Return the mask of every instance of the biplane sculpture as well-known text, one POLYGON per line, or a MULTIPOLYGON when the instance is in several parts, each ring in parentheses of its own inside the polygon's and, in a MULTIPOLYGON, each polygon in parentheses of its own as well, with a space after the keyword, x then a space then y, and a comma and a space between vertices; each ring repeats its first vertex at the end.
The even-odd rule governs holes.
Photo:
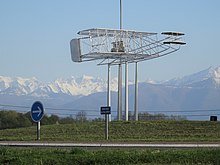
POLYGON ((98 61, 98 65, 108 65, 108 80, 107 103, 110 107, 110 66, 115 65, 119 65, 118 78, 118 110, 117 112, 118 120, 121 120, 122 116, 122 64, 125 64, 125 120, 128 120, 128 63, 136 63, 135 80, 135 104, 134 108, 135 114, 135 120, 138 120, 138 112, 137 103, 138 93, 137 66, 138 62, 152 59, 164 56, 172 53, 180 49, 181 46, 186 44, 183 40, 184 33, 176 32, 162 32, 160 36, 156 33, 148 32, 142 32, 122 29, 122 0, 120 0, 120 29, 115 29, 95 28, 84 30, 78 32, 79 37, 71 40, 70 44, 71 52, 71 57, 73 62, 98 61))

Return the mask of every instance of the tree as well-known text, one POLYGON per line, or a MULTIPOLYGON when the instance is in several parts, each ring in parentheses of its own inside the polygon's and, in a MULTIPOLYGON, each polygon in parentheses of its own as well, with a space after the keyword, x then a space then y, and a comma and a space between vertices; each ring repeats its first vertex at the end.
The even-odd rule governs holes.
POLYGON ((51 115, 49 118, 51 124, 55 124, 59 123, 59 117, 56 115, 51 115))
POLYGON ((0 129, 13 128, 24 127, 31 126, 31 122, 30 121, 24 114, 16 112, 17 111, 0 111, 0 129))
POLYGON ((59 123, 64 124, 70 124, 75 122, 75 120, 72 116, 68 116, 70 117, 60 118, 59 123))
POLYGON ((87 121, 87 117, 85 116, 87 116, 86 112, 82 111, 81 111, 77 113, 76 116, 76 121, 84 122, 87 121))

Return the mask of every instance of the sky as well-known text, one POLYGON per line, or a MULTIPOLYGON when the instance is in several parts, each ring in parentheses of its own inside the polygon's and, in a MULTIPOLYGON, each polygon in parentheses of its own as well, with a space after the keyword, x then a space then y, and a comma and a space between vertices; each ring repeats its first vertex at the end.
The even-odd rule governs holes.
MULTIPOLYGON (((71 59, 69 42, 73 38, 78 38, 77 31, 93 28, 106 28, 119 29, 119 0, 34 0, 0 0, 0 76, 19 77, 29 78, 34 77, 45 82, 51 82, 58 78, 68 78, 72 76, 77 77, 84 75, 88 75, 107 79, 107 66, 97 66, 97 62, 73 63, 71 59)), ((144 81, 148 79, 159 80, 166 80, 187 75, 206 69, 211 66, 216 67, 220 65, 220 41, 219 43, 220 35, 220 1, 218 0, 186 0, 182 1, 170 0, 122 0, 123 7, 122 14, 123 29, 150 32, 176 31, 185 33, 184 39, 187 44, 178 51, 167 56, 139 63, 139 81, 144 81)), ((134 65, 129 63, 129 80, 134 80, 134 65)), ((118 68, 115 65, 111 70, 112 77, 117 77, 118 68)))

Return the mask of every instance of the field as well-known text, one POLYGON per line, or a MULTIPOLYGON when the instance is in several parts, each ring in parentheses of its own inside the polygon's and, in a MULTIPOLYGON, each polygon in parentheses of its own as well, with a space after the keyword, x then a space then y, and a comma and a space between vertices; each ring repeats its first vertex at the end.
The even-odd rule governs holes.
MULTIPOLYGON (((112 121, 109 126, 109 139, 107 142, 104 137, 104 122, 78 122, 71 124, 65 124, 47 125, 41 126, 41 141, 50 142, 76 142, 95 143, 99 142, 106 143, 110 142, 121 143, 164 143, 168 142, 175 143, 220 143, 220 122, 200 121, 141 121, 137 122, 133 121, 126 122, 122 121, 120 122, 112 121)), ((220 164, 220 149, 137 149, 103 149, 93 150, 74 148, 22 148, 0 147, 0 164, 81 164, 146 164, 150 165, 155 164, 159 165, 166 164, 220 164)), ((0 141, 36 141, 36 124, 31 127, 15 129, 8 129, 0 130, 0 141)))
POLYGON ((39 148, 35 149, 31 148, 16 148, 18 149, 10 148, 0 148, 0 164, 36 164, 45 164, 49 165, 62 164, 78 164, 82 165, 101 164, 105 165, 128 164, 164 164, 201 164, 220 164, 220 150, 218 149, 211 150, 207 149, 203 149, 177 150, 172 149, 168 150, 147 150, 149 149, 141 150, 85 150, 76 148, 70 149, 47 149, 39 148))
MULTIPOLYGON (((141 121, 137 122, 133 121, 125 122, 124 121, 118 122, 114 121, 109 124, 109 142, 130 142, 134 143, 165 142, 174 142, 178 143, 187 142, 194 142, 198 143, 202 142, 206 142, 210 143, 215 142, 220 142, 220 122, 200 121, 141 121)), ((47 125, 41 126, 41 141, 78 142, 107 142, 104 137, 104 122, 78 122, 73 124, 65 124, 47 125)), ((0 141, 34 141, 36 138, 36 124, 35 126, 30 127, 15 129, 10 129, 0 130, 0 141)))

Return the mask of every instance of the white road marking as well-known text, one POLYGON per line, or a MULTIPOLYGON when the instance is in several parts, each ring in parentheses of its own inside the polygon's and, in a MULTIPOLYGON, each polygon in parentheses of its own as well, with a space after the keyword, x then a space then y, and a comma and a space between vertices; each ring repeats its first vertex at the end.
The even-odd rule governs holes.
POLYGON ((220 146, 220 144, 217 143, 213 144, 203 144, 197 143, 199 144, 194 143, 190 144, 186 144, 164 143, 166 144, 161 143, 157 143, 153 144, 154 143, 145 144, 147 143, 141 144, 123 143, 66 143, 46 142, 0 142, 0 146, 5 146, 24 147, 94 147, 113 148, 219 148, 220 146))

